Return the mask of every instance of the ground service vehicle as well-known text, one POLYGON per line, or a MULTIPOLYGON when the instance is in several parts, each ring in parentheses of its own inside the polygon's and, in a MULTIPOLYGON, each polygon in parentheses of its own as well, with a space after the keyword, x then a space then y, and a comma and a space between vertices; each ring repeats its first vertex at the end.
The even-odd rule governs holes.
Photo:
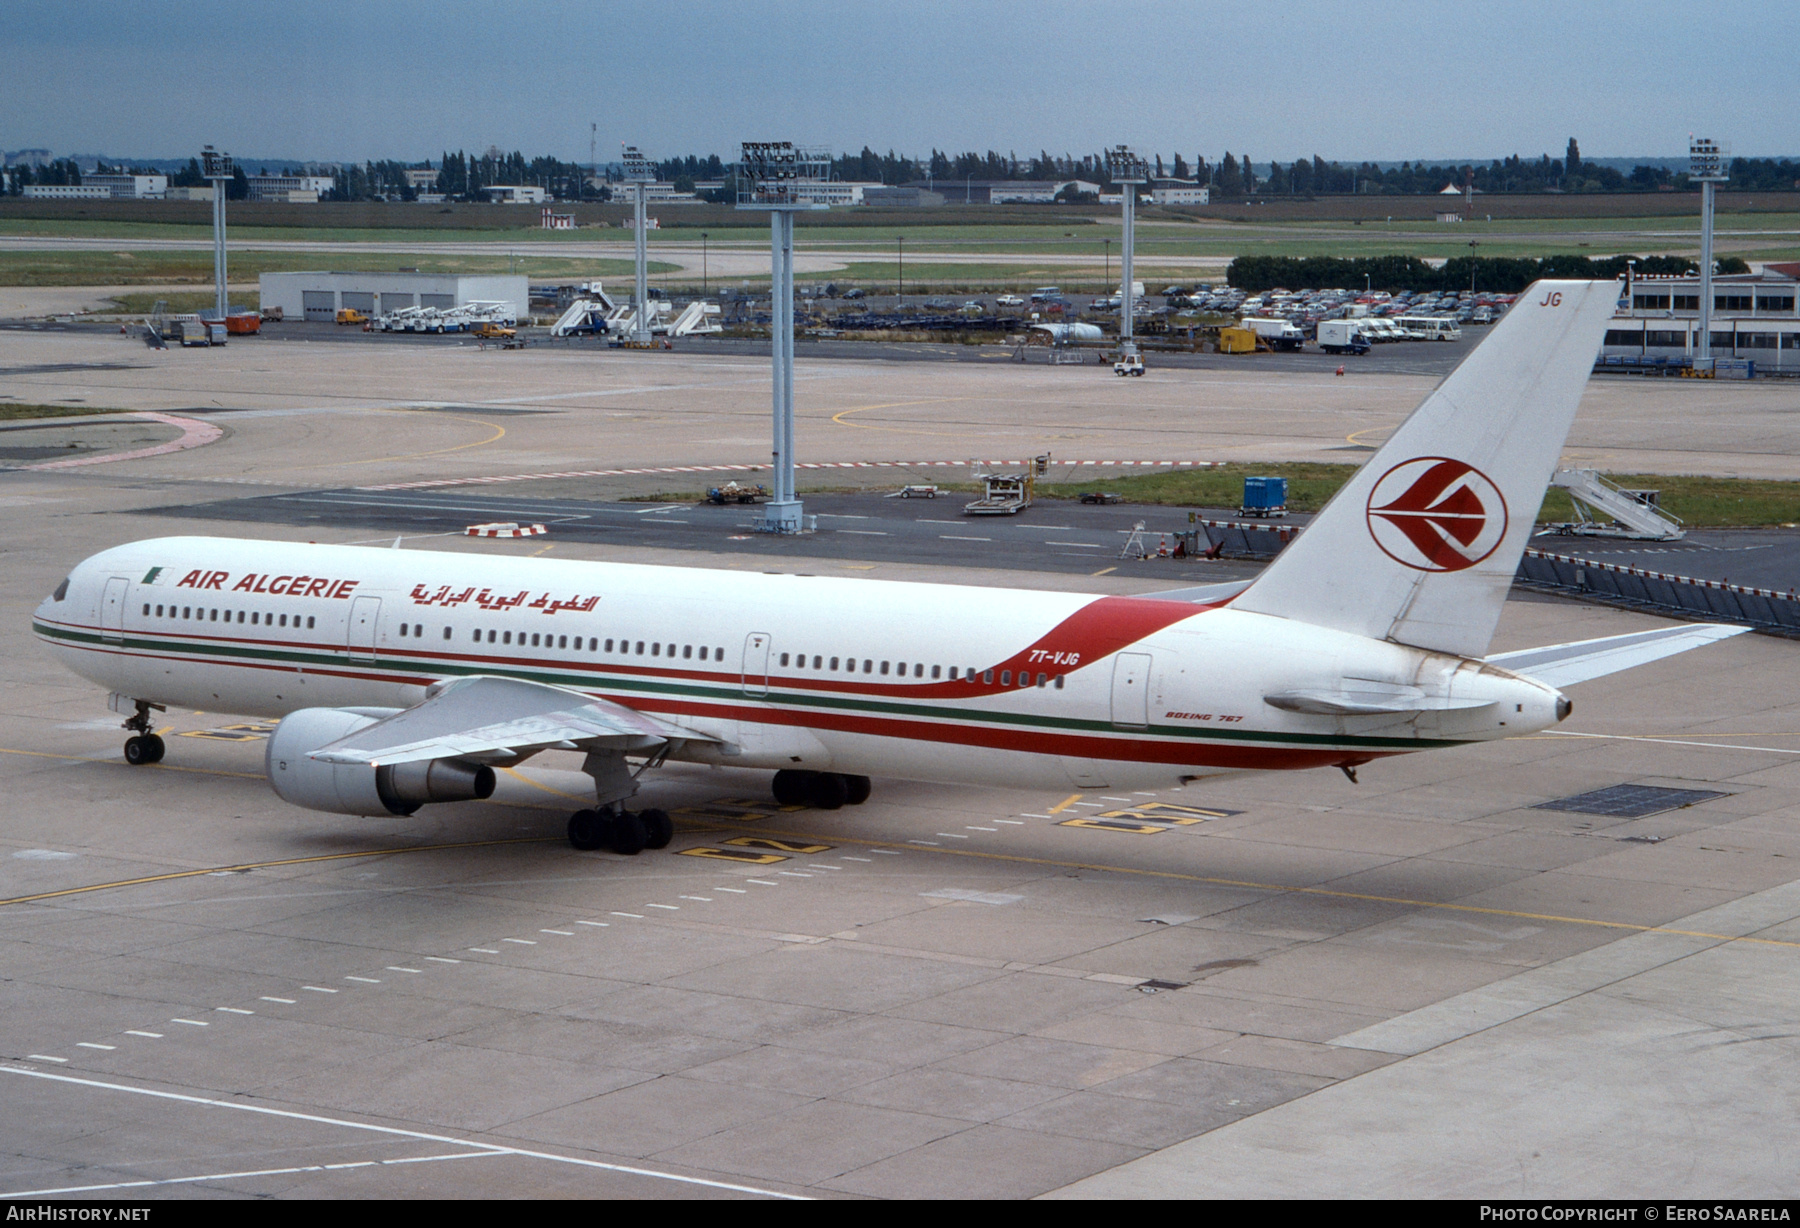
POLYGON ((1318 344, 1329 354, 1351 353, 1356 354, 1367 354, 1373 347, 1364 334, 1366 324, 1360 319, 1320 320, 1317 333, 1318 344))
POLYGON ((345 308, 337 311, 335 321, 339 325, 359 325, 368 323, 369 317, 361 311, 353 308, 345 308))

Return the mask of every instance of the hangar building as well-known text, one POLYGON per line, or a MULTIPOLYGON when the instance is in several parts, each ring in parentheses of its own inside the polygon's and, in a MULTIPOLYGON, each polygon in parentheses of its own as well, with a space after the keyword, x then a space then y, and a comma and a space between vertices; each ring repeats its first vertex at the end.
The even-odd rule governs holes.
POLYGON ((477 301, 510 303, 513 316, 522 318, 529 313, 528 278, 523 275, 426 274, 394 272, 281 272, 261 274, 259 281, 262 308, 280 307, 285 318, 332 321, 340 309, 357 309, 370 316, 407 307, 451 308, 477 301))

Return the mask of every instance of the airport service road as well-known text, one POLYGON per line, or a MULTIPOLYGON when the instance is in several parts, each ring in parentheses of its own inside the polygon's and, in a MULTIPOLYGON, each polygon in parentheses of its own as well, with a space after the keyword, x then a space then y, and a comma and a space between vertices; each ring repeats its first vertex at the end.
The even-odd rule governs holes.
MULTIPOLYGON (((817 516, 817 533, 784 538, 756 532, 753 526, 762 513, 758 506, 675 503, 607 503, 462 491, 390 491, 325 490, 179 504, 149 510, 175 518, 330 529, 346 533, 373 530, 419 538, 459 536, 468 524, 494 522, 543 523, 550 533, 531 548, 570 542, 627 546, 648 551, 697 551, 754 556, 768 561, 818 559, 976 567, 1089 574, 1102 568, 1176 587, 1229 580, 1253 574, 1250 565, 1228 561, 1123 557, 1138 523, 1147 526, 1139 540, 1151 556, 1173 545, 1173 533, 1187 528, 1188 511, 1165 507, 1089 506, 1070 500, 1042 501, 1015 517, 973 517, 960 515, 969 494, 901 500, 874 494, 812 495, 804 499, 808 513, 817 516)), ((415 544, 440 549, 454 543, 415 540, 415 544)))

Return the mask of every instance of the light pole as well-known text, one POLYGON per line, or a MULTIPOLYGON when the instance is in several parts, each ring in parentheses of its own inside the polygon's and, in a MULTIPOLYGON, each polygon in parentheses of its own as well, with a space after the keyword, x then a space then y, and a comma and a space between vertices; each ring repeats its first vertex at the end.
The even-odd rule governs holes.
POLYGON ((1104 261, 1103 285, 1110 283, 1110 238, 1103 239, 1104 261))
POLYGON ((647 286, 647 220, 645 190, 648 183, 655 181, 655 169, 637 146, 625 146, 623 152, 624 179, 634 186, 635 266, 635 322, 632 335, 632 341, 642 344, 651 341, 651 328, 647 286))
POLYGON ((1478 246, 1478 240, 1470 240, 1469 245, 1471 249, 1470 290, 1471 296, 1474 292, 1475 288, 1476 266, 1476 250, 1478 246))
POLYGON ((828 207, 799 190, 801 186, 827 181, 830 157, 824 150, 799 150, 791 143, 743 142, 738 210, 766 210, 770 213, 771 257, 773 493, 756 528, 766 533, 791 534, 805 531, 802 507, 794 492, 795 447, 793 353, 793 249, 794 213, 803 210, 822 210, 828 207))
POLYGON ((1107 158, 1111 178, 1121 189, 1123 231, 1121 241, 1120 337, 1122 350, 1136 352, 1132 341, 1134 316, 1133 271, 1136 186, 1147 181, 1147 165, 1144 159, 1134 153, 1126 146, 1121 145, 1108 152, 1107 158))
POLYGON ((1700 182, 1702 189, 1702 210, 1700 274, 1699 333, 1694 364, 1695 370, 1710 371, 1714 368, 1711 347, 1711 324, 1713 304, 1713 229, 1715 184, 1728 181, 1725 147, 1711 139, 1690 137, 1690 178, 1700 182))
POLYGON ((702 231, 703 253, 703 288, 702 297, 705 298, 708 292, 707 287, 707 232, 702 231))
POLYGON ((203 174, 213 186, 214 267, 216 290, 216 311, 221 324, 225 318, 228 308, 225 200, 228 184, 234 179, 235 169, 231 156, 208 145, 203 148, 203 174))
POLYGON ((903 260, 903 246, 904 240, 903 236, 896 236, 897 252, 897 296, 896 311, 898 312, 903 302, 904 295, 903 282, 904 265, 903 260))

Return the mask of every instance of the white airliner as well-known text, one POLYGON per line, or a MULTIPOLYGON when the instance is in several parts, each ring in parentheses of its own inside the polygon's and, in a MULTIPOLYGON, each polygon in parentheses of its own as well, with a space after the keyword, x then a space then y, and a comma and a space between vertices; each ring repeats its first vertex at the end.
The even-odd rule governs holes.
POLYGON ((165 752, 150 715, 167 705, 282 719, 267 745, 267 772, 278 795, 297 806, 356 815, 410 814, 422 804, 490 796, 495 772, 547 749, 580 750, 597 795, 568 825, 572 844, 629 853, 668 843, 668 816, 625 809, 642 773, 669 760, 773 769, 775 796, 831 809, 867 798, 870 776, 1019 787, 1154 788, 1244 771, 1358 766, 1386 756, 1534 733, 1569 715, 1561 687, 1683 651, 1747 629, 1696 624, 1487 657, 1488 644, 1619 292, 1615 282, 1539 282, 1256 581, 1157 597, 1123 597, 192 537, 138 541, 84 560, 35 612, 34 632, 70 669, 108 689, 129 730, 127 761, 154 764, 165 752))

